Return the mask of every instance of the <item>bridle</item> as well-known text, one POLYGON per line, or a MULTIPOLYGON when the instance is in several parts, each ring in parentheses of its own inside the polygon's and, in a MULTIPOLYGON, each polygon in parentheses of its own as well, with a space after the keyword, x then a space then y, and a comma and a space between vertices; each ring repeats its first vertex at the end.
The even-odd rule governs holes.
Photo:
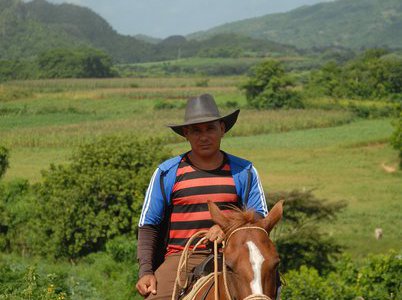
MULTIPOLYGON (((268 232, 263 228, 262 227, 254 226, 244 226, 246 227, 241 227, 236 229, 232 231, 226 240, 221 244, 223 244, 223 251, 229 243, 231 237, 237 232, 243 230, 247 230, 254 229, 263 231, 267 236, 269 236, 268 232)), ((227 268, 225 259, 224 250, 223 252, 223 264, 222 269, 224 282, 225 290, 227 296, 229 300, 232 300, 227 283, 227 268)), ((265 295, 261 294, 252 294, 243 299, 244 300, 272 300, 271 298, 265 295)), ((215 294, 215 300, 217 300, 218 299, 215 294)), ((217 244, 218 243, 214 242, 214 247, 216 243, 217 244)), ((217 283, 217 281, 215 281, 215 286, 217 283)), ((217 253, 215 253, 216 257, 217 253)))
MULTIPOLYGON (((187 261, 190 255, 195 252, 196 248, 204 241, 206 240, 205 235, 208 231, 199 231, 190 238, 185 247, 182 254, 179 262, 177 274, 173 293, 172 300, 176 300, 177 287, 186 288, 188 285, 188 279, 183 283, 180 277, 181 271, 184 267, 185 271, 187 268, 187 261), (203 235, 204 235, 191 250, 190 249, 190 246, 195 239, 203 235)), ((218 243, 214 240, 214 264, 215 300, 219 300, 218 293, 218 277, 219 273, 218 268, 218 243)), ((255 226, 246 226, 235 229, 231 232, 228 237, 222 243, 222 249, 225 250, 232 236, 236 233, 242 230, 250 230, 254 229, 263 231, 267 236, 269 236, 268 232, 261 227, 255 226)), ((224 251, 223 252, 223 264, 222 269, 225 292, 228 300, 233 300, 230 294, 227 282, 227 270, 224 251)), ((261 294, 251 294, 242 300, 272 300, 271 298, 265 295, 261 294)))

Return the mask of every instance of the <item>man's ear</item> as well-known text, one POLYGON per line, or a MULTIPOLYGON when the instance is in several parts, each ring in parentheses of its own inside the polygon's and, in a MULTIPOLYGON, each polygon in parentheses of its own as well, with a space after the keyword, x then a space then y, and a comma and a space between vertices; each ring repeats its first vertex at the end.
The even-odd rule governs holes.
POLYGON ((189 130, 188 126, 184 126, 182 129, 183 133, 185 138, 188 139, 188 134, 189 130))
POLYGON ((220 121, 220 125, 222 134, 222 138, 224 136, 226 128, 226 126, 224 122, 225 121, 220 121))

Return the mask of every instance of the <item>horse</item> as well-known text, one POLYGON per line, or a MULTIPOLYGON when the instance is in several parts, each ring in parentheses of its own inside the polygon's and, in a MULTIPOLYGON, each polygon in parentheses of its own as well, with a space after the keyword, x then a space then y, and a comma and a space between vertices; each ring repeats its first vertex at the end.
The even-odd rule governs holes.
MULTIPOLYGON (((218 272, 216 260, 215 263, 215 271, 213 275, 203 278, 193 286, 193 291, 179 299, 188 300, 255 300, 259 299, 274 300, 277 296, 277 284, 279 281, 277 268, 280 260, 277 252, 273 243, 269 237, 269 234, 282 217, 283 211, 283 201, 278 201, 265 218, 256 218, 256 214, 252 211, 247 211, 235 210, 228 214, 222 213, 216 204, 209 200, 208 205, 212 220, 221 227, 225 234, 225 239, 223 243, 222 250, 223 262, 222 271, 218 272)), ((215 242, 215 254, 217 254, 217 246, 215 242)))

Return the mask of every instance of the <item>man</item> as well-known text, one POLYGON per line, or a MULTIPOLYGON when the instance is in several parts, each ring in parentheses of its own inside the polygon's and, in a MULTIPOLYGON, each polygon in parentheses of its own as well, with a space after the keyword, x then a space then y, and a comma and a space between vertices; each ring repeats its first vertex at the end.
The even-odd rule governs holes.
MULTIPOLYGON (((140 267, 139 274, 139 279, 136 286, 139 293, 148 299, 171 299, 178 265, 181 253, 188 239, 196 232, 202 230, 208 230, 206 236, 208 240, 222 242, 224 234, 220 227, 212 224, 207 204, 208 199, 214 202, 223 210, 227 210, 229 205, 235 205, 252 209, 263 218, 268 214, 264 193, 256 170, 250 162, 221 151, 220 146, 222 137, 230 130, 237 120, 239 109, 226 116, 220 115, 214 99, 210 94, 203 94, 198 97, 189 99, 186 106, 184 123, 179 125, 167 125, 175 132, 185 137, 190 144, 191 150, 186 153, 168 160, 161 164, 153 174, 145 198, 139 224, 138 247, 137 253, 140 267)), ((188 268, 189 271, 204 260, 210 252, 205 246, 198 254, 190 257, 188 268)))

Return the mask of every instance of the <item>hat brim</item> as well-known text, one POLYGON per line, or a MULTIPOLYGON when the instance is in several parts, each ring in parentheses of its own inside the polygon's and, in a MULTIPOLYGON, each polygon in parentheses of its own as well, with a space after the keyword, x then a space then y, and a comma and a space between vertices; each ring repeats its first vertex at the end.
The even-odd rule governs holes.
POLYGON ((183 130, 184 127, 190 125, 198 124, 216 121, 221 120, 225 123, 225 133, 227 132, 233 127, 237 120, 240 110, 240 109, 237 110, 225 116, 221 117, 206 117, 198 119, 194 119, 190 121, 186 122, 182 124, 170 124, 166 125, 166 126, 171 128, 174 132, 184 137, 185 136, 183 130))

